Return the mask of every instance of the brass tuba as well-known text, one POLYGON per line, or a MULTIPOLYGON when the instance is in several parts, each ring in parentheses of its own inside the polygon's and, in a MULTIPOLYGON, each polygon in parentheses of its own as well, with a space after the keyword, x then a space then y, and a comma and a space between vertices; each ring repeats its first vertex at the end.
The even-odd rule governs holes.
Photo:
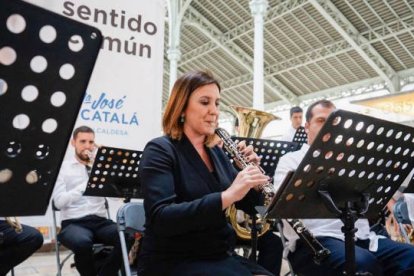
MULTIPOLYGON (((255 138, 260 138, 264 129, 268 123, 274 120, 281 119, 276 116, 272 114, 262 111, 256 110, 251 108, 236 106, 230 106, 236 114, 239 122, 238 136, 242 137, 255 138)), ((240 222, 238 220, 238 213, 243 212, 236 209, 234 204, 227 209, 226 213, 229 218, 229 220, 235 231, 238 237, 244 240, 248 240, 251 239, 251 221, 250 217, 246 214, 244 214, 244 220, 240 222)), ((270 224, 263 220, 259 218, 256 222, 258 226, 258 237, 262 236, 265 233, 270 229, 270 224)))

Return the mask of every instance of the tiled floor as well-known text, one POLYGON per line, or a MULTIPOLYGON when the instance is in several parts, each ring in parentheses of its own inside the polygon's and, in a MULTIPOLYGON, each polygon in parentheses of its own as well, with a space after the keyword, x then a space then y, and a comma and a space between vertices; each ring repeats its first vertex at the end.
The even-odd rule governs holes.
MULTIPOLYGON (((56 276, 57 272, 56 257, 55 252, 49 252, 47 253, 35 253, 29 258, 18 266, 14 268, 15 276, 27 276, 31 275, 42 276, 56 276)), ((76 268, 70 268, 70 264, 73 263, 73 255, 65 264, 62 271, 62 276, 79 276, 79 273, 77 273, 76 268)), ((61 255, 63 258, 69 252, 62 252, 61 255)), ((11 276, 10 272, 7 276, 11 276)))
MULTIPOLYGON (((56 257, 54 252, 50 252, 46 253, 36 253, 29 258, 14 269, 15 276, 29 276, 33 275, 38 276, 56 276, 57 272, 56 257)), ((79 276, 79 274, 76 270, 76 268, 70 268, 70 264, 73 263, 73 255, 64 266, 62 272, 62 276, 79 276)), ((282 270, 280 275, 285 275, 289 271, 287 263, 283 260, 282 266, 282 270)), ((62 252, 60 256, 66 256, 67 252, 62 252)), ((7 276, 11 276, 10 272, 7 276)))

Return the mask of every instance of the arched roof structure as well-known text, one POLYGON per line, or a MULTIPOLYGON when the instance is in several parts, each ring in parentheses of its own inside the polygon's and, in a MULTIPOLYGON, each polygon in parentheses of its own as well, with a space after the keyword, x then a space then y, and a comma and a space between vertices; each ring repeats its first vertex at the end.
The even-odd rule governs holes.
MULTIPOLYGON (((327 98, 334 99, 357 93, 365 93, 385 88, 391 93, 399 92, 402 86, 414 82, 414 0, 268 0, 267 12, 264 19, 264 104, 266 111, 282 105, 291 105, 305 102, 322 95, 327 98)), ((170 75, 170 60, 167 53, 174 48, 173 41, 180 54, 177 64, 177 74, 194 69, 209 69, 219 78, 224 92, 222 96, 224 107, 229 105, 252 106, 254 46, 254 21, 249 6, 250 0, 168 0, 168 15, 170 24, 166 24, 165 59, 163 103, 168 99, 170 75), (179 29, 172 33, 171 16, 180 20, 179 29)))

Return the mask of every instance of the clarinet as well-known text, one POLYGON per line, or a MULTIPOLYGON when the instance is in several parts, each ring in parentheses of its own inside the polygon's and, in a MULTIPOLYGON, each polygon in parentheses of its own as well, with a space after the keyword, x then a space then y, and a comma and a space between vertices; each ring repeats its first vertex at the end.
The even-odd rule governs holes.
MULTIPOLYGON (((304 225, 299 219, 286 219, 287 222, 292 228, 299 237, 302 240, 309 246, 313 253, 313 258, 314 262, 318 265, 330 255, 330 251, 322 245, 304 225)), ((251 164, 245 158, 237 148, 236 144, 231 138, 227 131, 221 128, 217 128, 215 131, 216 135, 222 140, 225 148, 232 156, 236 161, 240 163, 243 168, 251 164)), ((276 193, 273 183, 269 182, 259 187, 265 196, 265 200, 264 205, 268 206, 276 193)), ((259 166, 258 167, 264 174, 264 170, 259 166)))
MULTIPOLYGON (((237 148, 236 144, 231 138, 228 132, 224 129, 220 128, 216 128, 215 132, 218 137, 222 140, 225 148, 232 156, 235 160, 241 164, 242 168, 248 167, 246 166, 251 165, 258 167, 263 174, 265 174, 264 170, 260 167, 251 162, 247 161, 237 148)), ((265 197, 265 206, 270 205, 271 200, 276 193, 272 182, 268 180, 268 182, 264 184, 259 186, 260 190, 261 190, 265 197)))
POLYGON ((331 254, 330 250, 324 247, 323 246, 313 235, 304 225, 301 220, 297 219, 286 219, 285 221, 289 224, 302 241, 312 250, 313 254, 313 260, 315 264, 319 265, 331 254))

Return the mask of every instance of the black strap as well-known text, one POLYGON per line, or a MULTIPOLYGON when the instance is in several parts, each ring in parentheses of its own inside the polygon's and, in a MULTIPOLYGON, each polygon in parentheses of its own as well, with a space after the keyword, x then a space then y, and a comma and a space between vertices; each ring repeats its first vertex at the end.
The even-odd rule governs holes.
POLYGON ((91 173, 92 167, 88 165, 87 165, 85 165, 86 171, 88 175, 89 178, 91 173))

